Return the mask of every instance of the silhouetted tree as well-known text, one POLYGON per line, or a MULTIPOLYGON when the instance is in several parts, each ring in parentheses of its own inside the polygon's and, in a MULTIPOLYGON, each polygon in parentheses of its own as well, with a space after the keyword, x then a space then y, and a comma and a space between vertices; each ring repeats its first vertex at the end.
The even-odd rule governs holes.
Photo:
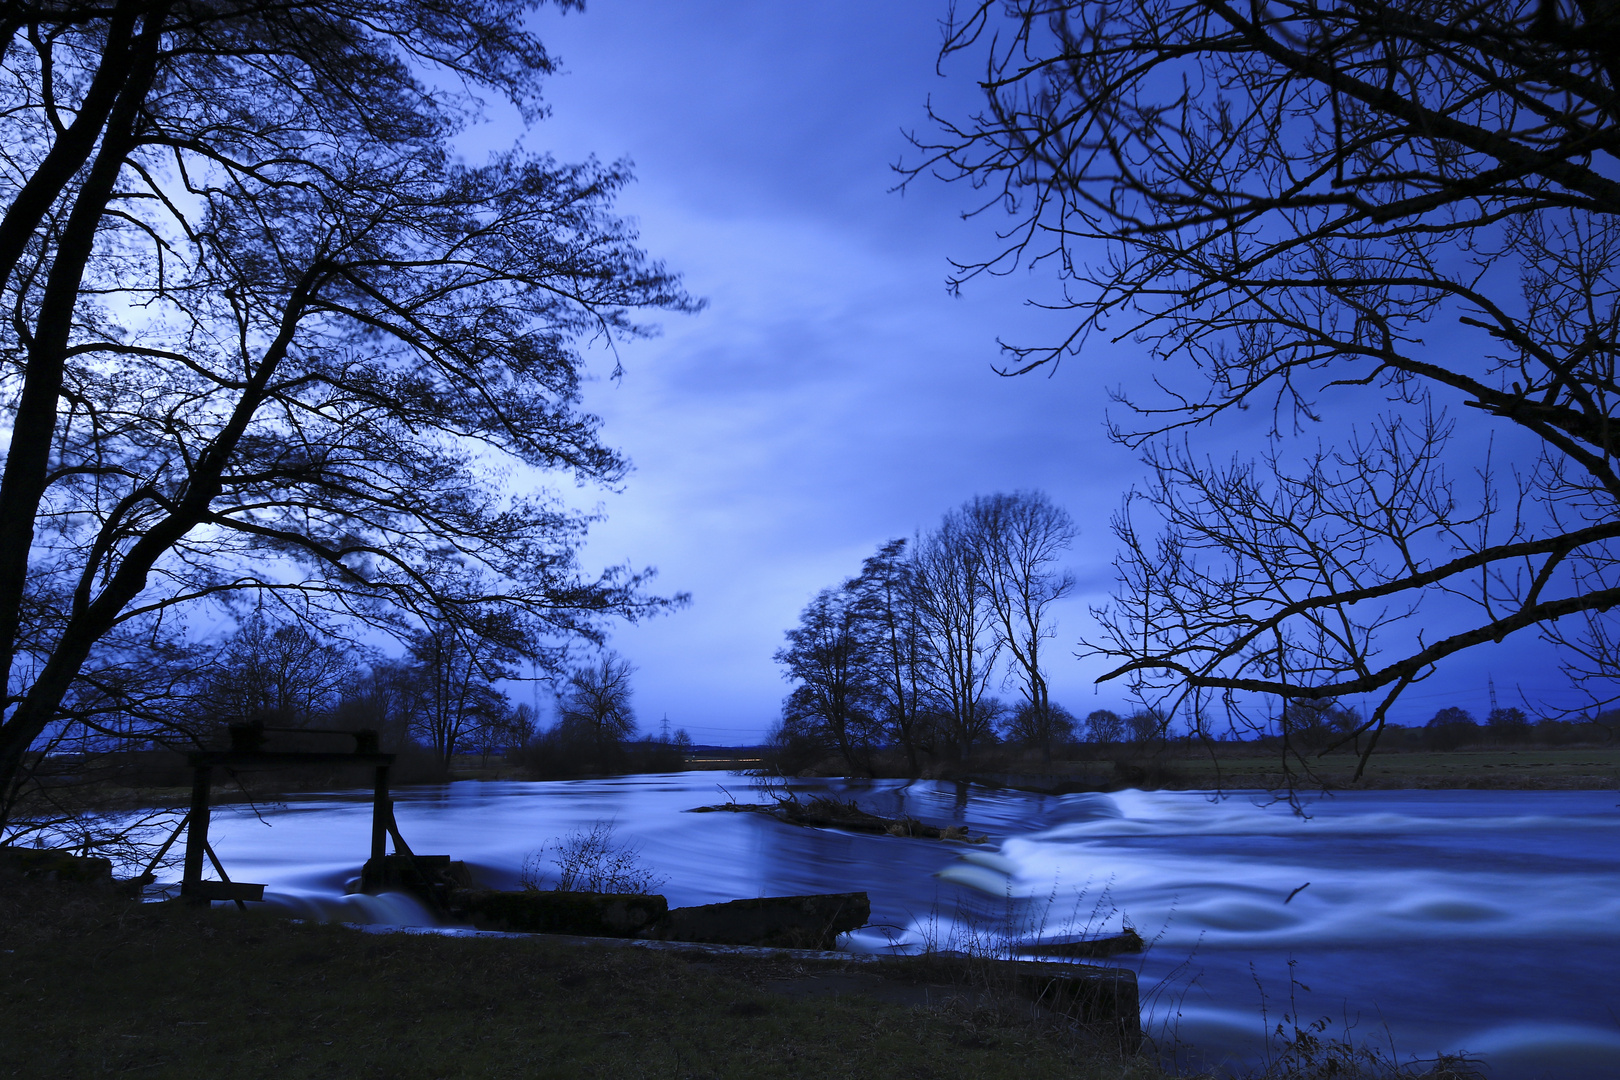
POLYGON ((534 708, 526 703, 520 703, 504 712, 491 729, 493 745, 505 751, 524 746, 532 740, 539 730, 539 718, 534 708))
POLYGON ((839 589, 823 589, 801 613, 799 625, 787 631, 788 644, 776 652, 774 659, 784 667, 784 677, 794 683, 783 708, 786 731, 818 740, 836 750, 853 771, 871 772, 870 752, 881 727, 876 711, 881 705, 876 658, 867 653, 863 622, 865 617, 854 581, 839 589))
POLYGON ((993 741, 1006 707, 985 697, 1000 655, 1011 657, 1007 679, 1020 687, 1024 705, 1010 711, 1016 737, 1050 756, 1052 745, 1072 737, 1073 718, 1051 708, 1041 654, 1042 643, 1055 635, 1049 606, 1072 590, 1073 578, 1053 565, 1074 536, 1072 521, 1039 491, 975 497, 911 545, 896 538, 863 562, 860 575, 816 596, 777 658, 796 685, 786 707, 784 738, 820 740, 858 771, 870 769, 870 748, 886 736, 903 749, 912 775, 920 775, 923 752, 965 758, 979 742, 993 741))
POLYGON ((558 724, 570 737, 589 743, 603 760, 622 754, 623 744, 635 735, 637 724, 631 702, 633 692, 631 677, 636 669, 628 660, 612 651, 604 651, 593 663, 572 668, 558 707, 558 724))
POLYGON ((206 670, 201 697, 206 711, 218 722, 241 723, 273 717, 277 723, 301 726, 325 719, 338 705, 357 675, 346 649, 298 622, 274 622, 259 608, 246 620, 206 670))
POLYGON ((421 678, 418 670, 408 659, 382 659, 375 662, 366 673, 349 684, 340 707, 344 727, 373 729, 380 733, 384 748, 398 750, 414 744, 413 730, 417 728, 417 716, 422 704, 421 678))
POLYGON ((936 529, 920 538, 913 564, 916 615, 927 651, 926 674, 934 707, 942 721, 937 734, 946 752, 954 758, 966 758, 979 743, 993 738, 993 726, 989 725, 981 704, 987 693, 1000 649, 993 609, 987 601, 982 559, 970 524, 962 512, 950 512, 936 529))
POLYGON ((1025 703, 1017 711, 1019 731, 1027 731, 1045 758, 1050 759, 1053 745, 1066 740, 1073 728, 1072 718, 1051 706, 1046 678, 1041 665, 1041 643, 1057 634, 1048 608, 1073 590, 1074 576, 1055 565, 1072 543, 1076 529, 1068 513, 1039 491, 976 497, 963 507, 962 514, 978 558, 985 602, 992 614, 997 638, 1010 657, 1009 675, 1016 678, 1025 703))
POLYGON ((1079 723, 1068 710, 1049 701, 1044 709, 1025 701, 1014 710, 1006 723, 1006 741, 1039 750, 1049 761, 1053 748, 1071 743, 1078 733, 1079 723))
POLYGON ((579 404, 578 335, 636 335, 630 309, 693 307, 663 268, 649 264, 607 206, 628 177, 623 166, 563 166, 544 156, 509 150, 483 165, 463 163, 453 140, 493 92, 533 118, 551 60, 527 28, 524 0, 173 3, 115 0, 7 5, 0 24, 0 288, 8 315, 0 334, 0 426, 7 440, 0 502, 0 791, 11 791, 27 748, 56 722, 72 722, 121 648, 163 629, 174 608, 276 589, 336 616, 357 616, 405 636, 426 617, 476 632, 463 611, 502 606, 527 623, 530 643, 597 635, 604 615, 639 616, 662 606, 640 591, 646 576, 620 568, 591 580, 573 558, 587 519, 540 495, 514 495, 496 463, 612 483, 625 469, 579 404))
POLYGON ((1168 726, 1168 718, 1162 714, 1150 709, 1142 709, 1134 712, 1125 718, 1124 725, 1132 743, 1140 751, 1155 743, 1164 741, 1168 726))
POLYGON ((926 718, 928 688, 926 678, 927 650, 918 615, 917 578, 903 538, 889 541, 863 562, 861 573, 852 583, 859 619, 856 632, 860 642, 861 662, 868 669, 866 680, 876 697, 876 710, 888 735, 904 749, 911 776, 921 775, 920 753, 932 746, 926 718))
POLYGON ((1620 289, 1620 64, 1615 61, 1620 7, 1583 0, 1488 0, 1478 3, 1177 0, 1113 4, 1063 0, 982 0, 954 9, 940 61, 973 58, 984 99, 971 117, 944 117, 907 171, 968 181, 981 195, 980 209, 1012 213, 1004 247, 959 265, 951 286, 1025 262, 1053 268, 1074 321, 1057 340, 1007 347, 1007 372, 1026 372, 1128 337, 1168 366, 1153 379, 1163 396, 1130 399, 1110 430, 1126 445, 1143 448, 1155 477, 1117 520, 1122 587, 1090 649, 1145 696, 1225 708, 1240 729, 1278 715, 1269 703, 1375 693, 1363 766, 1399 693, 1453 654, 1530 629, 1563 646, 1569 673, 1603 703, 1616 695, 1620 640, 1611 611, 1620 598, 1620 430, 1615 293, 1620 289), (1451 433, 1448 406, 1537 446, 1506 485, 1483 463, 1479 496, 1461 491, 1440 465, 1451 433), (1214 464, 1174 437, 1227 417, 1275 440, 1261 464, 1214 464), (1282 441, 1371 392, 1392 410, 1341 444, 1291 460, 1282 441))
POLYGON ((1340 745, 1361 728, 1361 719, 1356 713, 1333 701, 1315 700, 1298 700, 1286 702, 1280 726, 1283 739, 1292 741, 1298 750, 1317 751, 1340 745))
POLYGON ((1441 708, 1427 723, 1424 730, 1424 743, 1428 749, 1443 751, 1452 750, 1476 741, 1480 735, 1479 727, 1470 713, 1458 706, 1441 708))
POLYGON ((785 710, 767 732, 765 754, 766 767, 774 773, 786 776, 796 775, 811 769, 837 750, 823 740, 824 733, 807 726, 801 719, 785 710))
POLYGON ((1515 707, 1501 707, 1490 710, 1487 717, 1487 726, 1493 738, 1505 743, 1513 743, 1525 741, 1530 737, 1531 729, 1528 719, 1523 711, 1515 707))
POLYGON ((1085 736, 1087 741, 1099 747, 1105 748, 1121 741, 1126 731, 1125 720, 1112 710, 1100 709, 1089 713, 1085 722, 1085 736))
POLYGON ((481 742, 483 730, 499 723, 512 707, 495 684, 500 680, 516 677, 513 665, 521 651, 521 625, 497 608, 478 619, 476 632, 464 632, 459 624, 436 621, 414 636, 409 647, 416 701, 410 714, 412 735, 431 749, 446 769, 464 741, 481 742))

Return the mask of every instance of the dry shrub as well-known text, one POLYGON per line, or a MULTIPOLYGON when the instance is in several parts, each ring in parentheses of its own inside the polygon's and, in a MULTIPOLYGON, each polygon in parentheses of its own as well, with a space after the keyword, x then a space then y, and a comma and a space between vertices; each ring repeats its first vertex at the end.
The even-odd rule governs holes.
MULTIPOLYGON (((613 821, 599 820, 588 829, 577 830, 554 844, 556 874, 555 891, 654 895, 668 880, 644 863, 636 846, 615 842, 613 821)), ((521 882, 525 890, 540 891, 547 876, 545 854, 548 848, 542 847, 525 858, 521 882)))

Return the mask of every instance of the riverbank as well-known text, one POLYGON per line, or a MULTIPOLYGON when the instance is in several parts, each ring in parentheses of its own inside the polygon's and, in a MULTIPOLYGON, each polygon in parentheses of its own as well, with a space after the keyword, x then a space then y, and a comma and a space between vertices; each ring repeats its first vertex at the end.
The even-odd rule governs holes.
POLYGON ((1478 748, 1449 751, 1395 751, 1374 754, 1362 778, 1354 778, 1358 758, 1346 752, 1307 758, 1303 765, 1295 761, 1293 774, 1283 773, 1276 755, 1226 752, 1213 755, 1194 751, 1096 761, 1010 762, 1001 770, 965 771, 957 778, 985 785, 1047 794, 1134 788, 1146 790, 1292 790, 1305 791, 1434 790, 1610 790, 1620 787, 1620 746, 1561 748, 1478 748))
MULTIPOLYGON (((1620 745, 1473 747, 1448 751, 1382 749, 1373 755, 1361 780, 1353 779, 1358 757, 1348 750, 1308 758, 1291 775, 1283 772, 1278 754, 1254 744, 1217 744, 1214 753, 1203 747, 1170 746, 1143 753, 1121 746, 1116 753, 1042 760, 1039 755, 998 745, 969 761, 932 768, 927 779, 962 782, 1048 794, 1142 790, 1268 790, 1272 791, 1439 790, 1612 790, 1620 787, 1620 745)), ((80 782, 52 786, 49 810, 69 808, 92 813, 112 814, 152 808, 184 808, 192 793, 179 772, 137 778, 115 769, 106 775, 88 775, 80 782)), ((215 785, 214 803, 274 802, 285 796, 371 786, 370 772, 354 768, 313 774, 288 769, 245 773, 215 785)), ((490 782, 533 779, 526 770, 497 756, 459 755, 447 772, 409 772, 393 777, 396 788, 471 780, 490 782)), ((739 771, 775 775, 758 747, 741 747, 730 757, 711 749, 682 763, 677 772, 739 771)), ((841 761, 830 759, 798 775, 838 778, 847 772, 841 761)), ((876 768, 879 778, 905 778, 904 771, 876 768)), ((29 817, 30 806, 23 804, 18 817, 29 817)))
POLYGON ((367 933, 339 926, 294 923, 249 913, 129 903, 99 891, 14 879, 0 881, 0 1043, 7 1047, 2 1073, 20 1078, 133 1074, 181 1078, 369 1076, 411 1078, 510 1076, 583 1077, 1047 1077, 1161 1080, 1167 1075, 1146 1058, 1125 1059, 1072 1028, 1032 1015, 1028 1006, 963 984, 936 986, 925 1008, 900 1004, 835 972, 806 969, 786 960, 565 946, 538 937, 526 939, 367 933))

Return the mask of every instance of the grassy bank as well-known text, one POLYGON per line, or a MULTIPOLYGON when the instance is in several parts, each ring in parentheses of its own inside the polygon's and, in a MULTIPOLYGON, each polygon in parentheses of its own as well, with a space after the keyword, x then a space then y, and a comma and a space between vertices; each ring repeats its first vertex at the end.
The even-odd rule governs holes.
MULTIPOLYGON (((1410 751, 1374 754, 1361 781, 1352 780, 1357 760, 1347 753, 1311 759, 1312 773, 1331 789, 1503 789, 1548 790, 1614 789, 1620 782, 1620 746, 1560 748, 1483 748, 1448 751, 1410 751)), ((1165 763, 1180 772, 1189 786, 1213 786, 1218 780, 1229 787, 1281 787, 1284 780, 1274 758, 1227 757, 1213 761, 1208 757, 1191 756, 1165 763)))
POLYGON ((1620 746, 1589 747, 1475 748, 1447 751, 1395 751, 1375 753, 1361 779, 1353 779, 1358 760, 1350 752, 1307 758, 1308 772, 1296 762, 1292 777, 1284 773, 1277 755, 1228 749, 1214 755, 1196 750, 1121 755, 1114 760, 1051 761, 1004 759, 961 770, 961 778, 1036 791, 1109 791, 1129 787, 1166 790, 1253 789, 1310 791, 1315 790, 1477 789, 1494 790, 1612 790, 1620 786, 1620 746))
POLYGON ((928 1007, 905 1006, 865 994, 813 994, 831 974, 779 961, 571 947, 545 941, 365 933, 335 926, 301 925, 233 911, 132 904, 95 891, 4 878, 0 891, 0 1076, 327 1077, 811 1077, 1160 1078, 1165 1075, 1147 1059, 1124 1059, 1071 1028, 1032 1016, 1028 1007, 965 987, 939 986, 928 1007))
MULTIPOLYGON (((1115 754, 1047 760, 1000 746, 971 760, 930 769, 930 778, 1047 793, 1106 792, 1124 789, 1317 791, 1422 789, 1531 790, 1614 790, 1620 787, 1620 745, 1544 747, 1476 747, 1447 751, 1379 750, 1360 780, 1353 779, 1357 758, 1347 751, 1308 758, 1309 772, 1282 773, 1278 755, 1250 745, 1236 744, 1218 748, 1214 756, 1202 748, 1169 747, 1141 753, 1121 746, 1115 754)), ((16 818, 49 821, 63 814, 112 815, 156 808, 182 809, 190 803, 190 785, 130 784, 124 778, 87 776, 82 782, 52 788, 49 801, 27 798, 16 807, 16 818)), ((371 787, 369 771, 352 769, 311 777, 290 769, 250 773, 214 785, 213 803, 271 802, 309 792, 371 787)), ((458 758, 449 774, 431 782, 522 780, 528 774, 501 759, 458 758)), ((730 758, 712 754, 688 766, 703 771, 735 770, 771 774, 770 763, 749 751, 730 758)), ((798 773, 802 776, 841 777, 848 771, 841 760, 829 759, 798 773)), ((905 770, 877 768, 878 777, 904 778, 905 770)), ((409 780, 396 783, 397 789, 412 786, 409 780)))

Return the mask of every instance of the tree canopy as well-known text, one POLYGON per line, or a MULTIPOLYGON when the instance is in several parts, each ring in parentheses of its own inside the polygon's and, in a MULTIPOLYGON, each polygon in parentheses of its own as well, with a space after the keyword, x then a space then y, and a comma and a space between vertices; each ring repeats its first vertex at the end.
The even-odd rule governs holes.
POLYGON ((543 116, 539 85, 553 61, 525 25, 532 2, 379 0, 193 2, 48 0, 5 7, 0 23, 0 179, 0 399, 7 439, 0 491, 0 787, 11 784, 29 746, 97 683, 96 672, 176 631, 187 605, 241 603, 269 596, 300 617, 328 614, 408 636, 424 627, 472 640, 488 625, 521 623, 528 650, 554 663, 567 636, 597 637, 602 616, 639 617, 670 602, 644 593, 647 572, 623 567, 586 577, 574 556, 589 520, 545 492, 547 475, 611 486, 626 470, 580 403, 581 339, 613 341, 643 332, 636 309, 696 307, 609 208, 628 169, 510 150, 480 165, 458 160, 451 140, 482 116, 479 94, 498 95, 530 122, 543 116))
POLYGON ((1046 756, 1074 735, 1074 718, 1050 701, 1040 646, 1056 634, 1050 606, 1069 592, 1073 578, 1055 565, 1076 533, 1069 515, 1037 490, 975 497, 944 516, 938 526, 911 543, 891 539, 863 562, 860 574, 813 597, 775 658, 793 687, 784 705, 778 741, 838 754, 852 770, 870 773, 875 749, 888 743, 902 748, 912 775, 921 775, 923 755, 958 761, 996 738, 998 722, 1014 740, 1041 749, 1046 756), (998 673, 1024 697, 1020 707, 1011 711, 989 693, 998 673))

